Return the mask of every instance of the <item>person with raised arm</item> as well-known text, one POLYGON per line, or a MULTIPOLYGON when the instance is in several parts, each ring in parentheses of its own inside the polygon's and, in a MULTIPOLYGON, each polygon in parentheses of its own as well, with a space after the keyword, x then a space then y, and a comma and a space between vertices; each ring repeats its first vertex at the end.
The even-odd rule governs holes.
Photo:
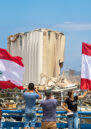
POLYGON ((24 127, 26 127, 23 129, 28 129, 29 125, 30 122, 31 124, 31 129, 35 129, 36 119, 36 106, 35 105, 36 99, 40 99, 43 97, 41 95, 36 88, 35 88, 33 83, 29 83, 28 88, 24 93, 23 96, 25 100, 26 105, 25 110, 25 123, 24 127))
POLYGON ((68 97, 64 102, 62 106, 67 112, 68 127, 68 129, 74 129, 72 128, 77 129, 78 129, 78 113, 77 108, 78 104, 78 100, 82 99, 87 95, 88 91, 88 90, 84 92, 84 94, 80 96, 78 96, 74 90, 70 90, 69 92, 68 90, 68 97))

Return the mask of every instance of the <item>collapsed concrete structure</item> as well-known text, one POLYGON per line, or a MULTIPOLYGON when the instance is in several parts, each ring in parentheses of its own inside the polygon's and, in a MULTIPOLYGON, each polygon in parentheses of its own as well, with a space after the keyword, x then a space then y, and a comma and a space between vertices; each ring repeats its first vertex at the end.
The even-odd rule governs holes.
POLYGON ((21 33, 15 34, 17 35, 12 35, 8 37, 8 51, 14 56, 20 56, 23 58, 23 62, 25 66, 24 82, 23 83, 25 84, 31 82, 36 83, 34 84, 39 85, 41 82, 41 77, 44 77, 41 75, 44 75, 50 77, 57 77, 60 75, 60 71, 63 65, 64 59, 65 40, 65 37, 63 33, 58 32, 46 29, 39 29, 31 32, 21 33))

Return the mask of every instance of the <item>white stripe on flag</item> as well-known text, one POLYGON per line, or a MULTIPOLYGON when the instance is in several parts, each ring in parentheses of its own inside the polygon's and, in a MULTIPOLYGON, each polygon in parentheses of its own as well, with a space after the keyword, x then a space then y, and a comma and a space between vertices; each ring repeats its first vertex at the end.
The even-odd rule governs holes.
POLYGON ((82 54, 82 63, 81 74, 81 78, 83 78, 91 80, 91 56, 89 56, 82 54))
POLYGON ((8 81, 9 80, 13 83, 18 86, 22 86, 23 76, 24 71, 24 67, 21 66, 14 62, 8 60, 0 59, 0 72, 3 74, 0 74, 0 81, 8 81))

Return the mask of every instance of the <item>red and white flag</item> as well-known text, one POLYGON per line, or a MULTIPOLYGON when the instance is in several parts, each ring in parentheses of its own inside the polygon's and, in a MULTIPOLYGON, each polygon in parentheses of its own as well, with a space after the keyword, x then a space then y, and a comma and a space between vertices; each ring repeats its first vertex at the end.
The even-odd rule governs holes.
POLYGON ((17 56, 18 57, 14 57, 10 55, 7 51, 7 50, 0 48, 0 88, 4 89, 9 88, 16 88, 16 87, 20 89, 23 89, 22 82, 23 82, 24 66, 21 60, 22 60, 22 58, 17 56))
POLYGON ((91 44, 83 43, 82 44, 82 62, 81 75, 81 89, 85 90, 86 89, 87 89, 91 90, 91 44))

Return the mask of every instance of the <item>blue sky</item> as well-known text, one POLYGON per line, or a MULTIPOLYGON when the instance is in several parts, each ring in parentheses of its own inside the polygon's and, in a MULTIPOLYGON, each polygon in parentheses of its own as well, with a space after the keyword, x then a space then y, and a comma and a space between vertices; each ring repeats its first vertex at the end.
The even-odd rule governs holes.
POLYGON ((69 69, 69 68, 73 69, 78 70, 80 71, 81 61, 81 43, 84 42, 91 43, 91 0, 0 0, 0 47, 5 48, 7 48, 7 37, 12 34, 14 34, 20 32, 31 31, 35 29, 42 28, 46 28, 56 30, 64 33, 66 37, 65 59, 64 68, 65 69, 69 69))

